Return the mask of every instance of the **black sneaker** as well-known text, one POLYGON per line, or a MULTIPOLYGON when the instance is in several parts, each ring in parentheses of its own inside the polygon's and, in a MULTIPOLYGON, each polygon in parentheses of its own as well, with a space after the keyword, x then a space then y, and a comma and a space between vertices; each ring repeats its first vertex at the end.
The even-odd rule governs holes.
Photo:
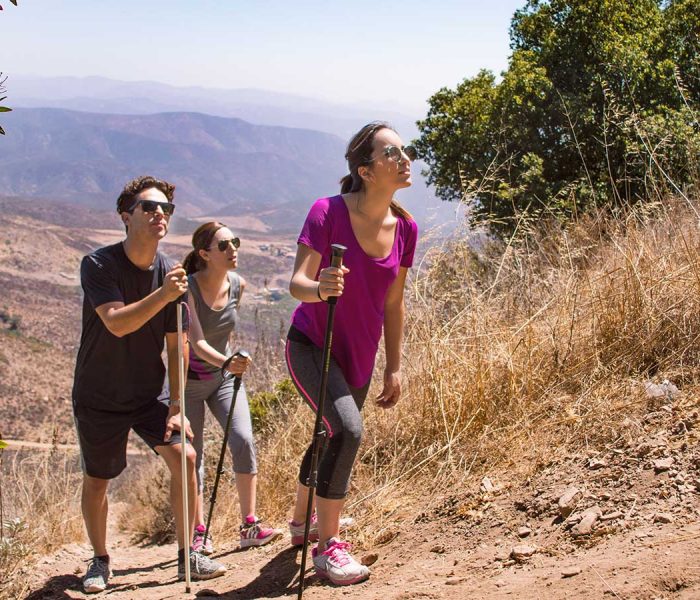
MULTIPOLYGON (((215 578, 223 575, 227 570, 225 566, 195 551, 190 551, 190 576, 192 580, 205 580, 215 578)), ((178 580, 185 580, 185 567, 184 558, 178 558, 178 580)))
POLYGON ((99 593, 106 589, 108 580, 111 574, 109 562, 102 557, 93 557, 89 562, 87 572, 83 579, 83 588, 85 593, 99 593))

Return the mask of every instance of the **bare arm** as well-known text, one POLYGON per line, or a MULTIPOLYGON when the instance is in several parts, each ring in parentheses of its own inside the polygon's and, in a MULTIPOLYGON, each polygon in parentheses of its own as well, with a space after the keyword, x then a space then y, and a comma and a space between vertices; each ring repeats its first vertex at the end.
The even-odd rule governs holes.
POLYGON ((198 357, 210 364, 220 368, 227 357, 220 353, 209 344, 204 337, 200 322, 199 321, 195 305, 193 294, 189 294, 188 302, 190 317, 190 336, 193 350, 198 357))
POLYGON ((138 330, 151 319, 170 302, 176 299, 187 290, 187 280, 185 271, 177 264, 173 269, 166 274, 163 285, 153 292, 139 301, 126 305, 122 301, 109 302, 96 307, 95 311, 109 331, 117 337, 122 337, 138 330))
POLYGON ((384 309, 384 329, 386 360, 384 375, 384 387, 376 402, 384 408, 388 408, 396 404, 401 394, 401 383, 400 374, 404 319, 405 313, 404 294, 405 282, 407 274, 407 268, 401 266, 398 274, 388 291, 384 309))
POLYGON ((321 255, 313 249, 303 244, 298 244, 293 273, 290 282, 289 291, 293 297, 303 302, 310 303, 325 301, 331 296, 341 296, 344 285, 344 276, 350 271, 345 267, 338 268, 328 267, 320 271, 318 282, 315 277, 320 265, 321 255))

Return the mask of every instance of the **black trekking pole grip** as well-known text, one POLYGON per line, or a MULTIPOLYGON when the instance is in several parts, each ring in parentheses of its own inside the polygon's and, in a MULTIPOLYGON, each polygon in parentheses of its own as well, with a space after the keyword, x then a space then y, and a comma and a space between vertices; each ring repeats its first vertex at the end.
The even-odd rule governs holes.
MULTIPOLYGON (((238 392, 242 383, 242 377, 233 375, 233 388, 231 405, 228 412, 222 445, 217 466, 214 484, 210 498, 210 502, 204 537, 205 544, 209 534, 210 526, 217 495, 220 478, 223 473, 223 464, 225 457, 225 453, 231 425, 234 409, 238 392)), ((227 369, 232 360, 238 356, 246 358, 250 356, 248 352, 244 350, 240 350, 224 361, 221 369, 221 373, 224 380, 231 378, 232 374, 227 369)))
MULTIPOLYGON (((313 437, 311 459, 307 484, 309 489, 306 514, 300 571, 298 594, 298 600, 302 600, 305 579, 306 559, 308 548, 314 493, 317 486, 318 464, 322 445, 325 439, 326 433, 323 423, 323 417, 331 353, 333 325, 337 300, 337 296, 330 296, 328 300, 328 311, 324 343, 321 379, 313 437)), ((331 266, 338 268, 342 267, 342 259, 347 248, 339 244, 332 244, 331 266)))
MULTIPOLYGON (((338 268, 342 267, 342 261, 344 253, 348 249, 344 246, 339 244, 331 244, 332 252, 330 266, 338 268)), ((336 296, 330 296, 327 301, 330 304, 336 304, 338 297, 336 296)))

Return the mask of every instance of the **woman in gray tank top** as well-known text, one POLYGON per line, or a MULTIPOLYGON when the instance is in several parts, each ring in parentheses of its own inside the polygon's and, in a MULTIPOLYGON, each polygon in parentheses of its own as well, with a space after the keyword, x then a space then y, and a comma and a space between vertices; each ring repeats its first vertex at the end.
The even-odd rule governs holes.
MULTIPOLYGON (((197 453, 196 466, 199 492, 195 516, 194 549, 206 554, 213 552, 211 537, 205 538, 203 499, 203 438, 205 403, 223 428, 232 402, 233 386, 232 379, 224 379, 220 371, 223 364, 232 354, 229 339, 236 326, 238 318, 237 311, 246 281, 233 271, 237 266, 239 239, 221 222, 208 222, 197 228, 192 237, 193 249, 185 259, 184 266, 188 274, 190 321, 190 357, 186 389, 187 413, 194 435, 193 444, 197 453)), ((245 387, 241 385, 236 400, 228 442, 233 461, 233 467, 241 510, 240 545, 244 547, 264 545, 280 536, 282 531, 262 526, 255 514, 257 473, 257 466, 251 419, 245 387)), ((235 375, 243 375, 250 359, 234 357, 227 369, 235 375)))

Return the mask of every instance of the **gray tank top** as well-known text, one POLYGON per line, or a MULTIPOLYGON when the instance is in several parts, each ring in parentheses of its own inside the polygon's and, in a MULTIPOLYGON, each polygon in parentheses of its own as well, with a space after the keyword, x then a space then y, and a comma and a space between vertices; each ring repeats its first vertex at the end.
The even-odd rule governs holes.
MULTIPOLYGON (((202 298, 201 291, 196 280, 191 274, 188 278, 189 291, 194 301, 197 315, 204 337, 209 345, 225 356, 229 356, 231 352, 229 341, 230 334, 235 330, 238 319, 237 310, 240 302, 241 290, 239 275, 234 272, 229 272, 228 277, 230 285, 228 301, 224 307, 218 310, 211 309, 202 298)), ((190 348, 190 359, 188 373, 188 379, 208 379, 208 375, 219 371, 218 368, 197 357, 194 351, 190 348)))

